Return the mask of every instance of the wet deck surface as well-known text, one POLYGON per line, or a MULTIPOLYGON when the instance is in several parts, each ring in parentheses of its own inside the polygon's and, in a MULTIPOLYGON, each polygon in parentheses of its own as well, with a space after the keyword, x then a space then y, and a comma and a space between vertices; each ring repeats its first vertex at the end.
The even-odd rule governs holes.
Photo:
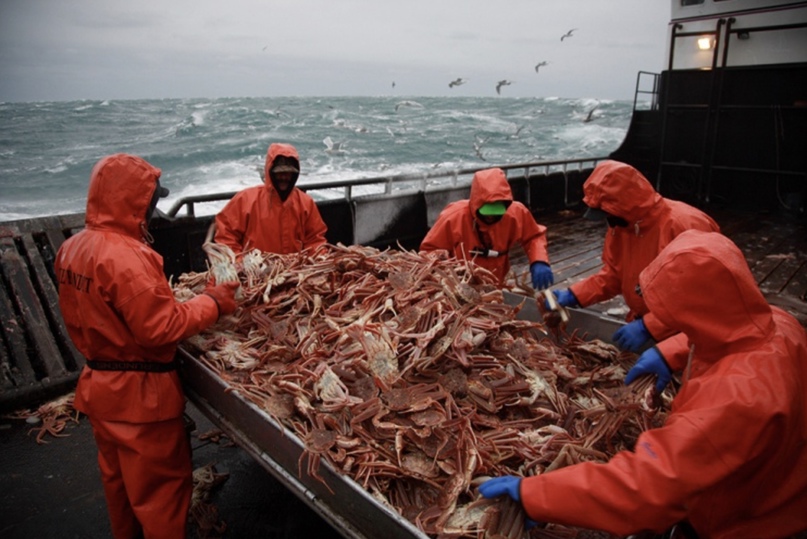
MULTIPOLYGON (((715 209, 706 209, 720 226, 722 232, 741 248, 752 272, 768 302, 785 310, 795 317, 807 328, 807 223, 806 219, 796 220, 780 216, 726 212, 715 209)), ((581 219, 579 212, 565 212, 544 217, 538 216, 536 220, 548 228, 550 262, 555 276, 554 289, 564 288, 597 272, 601 266, 600 256, 607 226, 603 223, 581 219)), ((591 310, 607 313, 619 318, 626 312, 623 301, 618 299, 591 306, 591 310)), ((514 270, 523 273, 528 270, 526 258, 521 250, 513 250, 512 257, 514 270)))
MULTIPOLYGON (((49 443, 39 446, 25 421, 0 418, 0 537, 7 539, 59 539, 70 538, 103 539, 111 537, 104 496, 96 458, 96 448, 89 421, 83 416, 77 425, 69 424, 64 438, 47 438, 49 443)), ((326 539, 342 537, 323 520, 287 490, 240 448, 222 442, 200 441, 199 435, 209 432, 215 427, 192 405, 188 406, 188 414, 196 421, 197 430, 191 435, 194 468, 215 464, 217 473, 229 473, 229 478, 213 491, 211 499, 226 527, 224 535, 209 534, 205 537, 288 539, 315 537, 326 539)), ((191 527, 190 539, 202 537, 197 528, 191 527)))

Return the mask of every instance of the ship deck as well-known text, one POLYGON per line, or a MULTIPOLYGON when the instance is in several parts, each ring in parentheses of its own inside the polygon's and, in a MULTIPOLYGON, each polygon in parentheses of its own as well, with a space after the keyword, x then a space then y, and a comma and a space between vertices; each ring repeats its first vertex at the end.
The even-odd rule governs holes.
MULTIPOLYGON (((807 222, 788 217, 753 213, 726 212, 719 209, 706 209, 717 222, 723 233, 741 248, 762 292, 769 303, 781 308, 795 317, 807 329, 807 222)), ((579 212, 567 211, 544 216, 538 215, 536 220, 547 227, 549 257, 555 277, 554 289, 564 288, 597 272, 601 267, 601 252, 607 226, 603 223, 582 219, 579 212)), ((606 302, 590 306, 589 309, 620 318, 628 311, 620 297, 606 302)), ((516 247, 510 255, 516 274, 525 274, 528 270, 528 262, 522 249, 516 247)))
MULTIPOLYGON (((97 459, 97 452, 89 420, 82 415, 78 423, 68 423, 58 439, 47 435, 44 444, 35 443, 36 434, 25 421, 0 416, 0 537, 7 539, 58 539, 66 537, 102 539, 112 538, 97 459)), ((295 539, 305 537, 336 539, 342 538, 324 519, 267 472, 247 453, 225 436, 218 438, 212 435, 221 432, 190 402, 185 410, 196 426, 190 437, 194 470, 213 464, 217 474, 227 474, 227 480, 210 491, 209 507, 215 508, 218 518, 211 518, 210 523, 219 525, 219 532, 192 524, 188 531, 188 539, 234 538, 295 539)))

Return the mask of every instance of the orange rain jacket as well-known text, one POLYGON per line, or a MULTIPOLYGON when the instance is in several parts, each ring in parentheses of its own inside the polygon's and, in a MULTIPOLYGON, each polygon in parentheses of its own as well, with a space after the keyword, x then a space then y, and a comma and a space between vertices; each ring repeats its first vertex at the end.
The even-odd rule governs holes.
POLYGON ((740 250, 721 234, 690 231, 682 233, 639 275, 645 301, 664 324, 686 335, 694 349, 688 376, 672 404, 672 410, 663 427, 647 431, 639 436, 634 451, 621 451, 606 464, 583 463, 522 480, 521 499, 528 515, 534 520, 601 529, 621 535, 649 529, 658 533, 685 518, 702 538, 782 538, 807 528, 807 333, 792 316, 766 303, 740 250))
POLYGON ((537 223, 528 209, 522 203, 515 201, 504 171, 497 167, 476 172, 472 181, 469 199, 457 201, 446 206, 420 245, 420 251, 445 250, 455 258, 471 260, 494 273, 503 285, 510 268, 509 251, 518 241, 523 246, 530 263, 538 261, 548 263, 546 227, 537 223), (477 220, 477 210, 484 204, 498 201, 506 201, 510 203, 505 214, 499 222, 489 225, 477 220), (470 251, 485 248, 497 251, 500 255, 496 257, 473 256, 470 251))
MULTIPOLYGON (((621 294, 630 310, 626 317, 629 322, 642 316, 646 327, 657 342, 673 335, 648 310, 642 298, 635 292, 639 274, 657 255, 661 250, 683 231, 691 229, 719 232, 719 228, 713 219, 701 211, 682 202, 667 199, 658 194, 647 179, 633 166, 609 159, 598 165, 584 184, 584 203, 590 207, 597 208, 628 221, 628 227, 609 227, 605 239, 602 256, 603 266, 598 273, 570 286, 580 305, 584 307, 610 299, 621 294)), ((675 371, 687 357, 680 337, 661 342, 657 348, 675 371)))
POLYGON ((268 148, 264 169, 264 185, 248 188, 236 194, 215 218, 216 230, 214 241, 228 246, 236 253, 257 249, 266 252, 285 254, 296 253, 306 249, 314 250, 325 244, 327 228, 312 197, 295 186, 286 200, 282 201, 271 181, 269 171, 278 156, 292 157, 299 163, 298 151, 290 144, 272 143, 268 148))
POLYGON ((648 312, 647 306, 635 290, 639 274, 669 242, 682 232, 689 229, 697 229, 707 231, 719 231, 719 227, 708 215, 682 202, 666 199, 656 192, 648 180, 636 169, 624 163, 608 160, 599 164, 584 184, 584 202, 587 206, 600 209, 612 215, 626 219, 628 227, 609 227, 605 239, 602 256, 603 268, 597 273, 569 287, 582 307, 608 300, 621 293, 630 311, 626 317, 629 322, 648 312))
MULTIPOLYGON (((218 311, 215 301, 207 295, 200 295, 184 303, 176 302, 163 270, 163 258, 146 243, 147 230, 146 213, 161 172, 139 157, 117 153, 102 159, 93 169, 90 180, 84 229, 64 242, 56 256, 54 267, 59 283, 59 303, 68 332, 77 349, 89 360, 153 362, 172 362, 178 342, 201 331, 217 321, 218 311)), ((81 373, 76 390, 75 407, 90 417, 102 420, 137 423, 155 422, 180 417, 186 405, 177 372, 100 371, 85 367, 81 373)))

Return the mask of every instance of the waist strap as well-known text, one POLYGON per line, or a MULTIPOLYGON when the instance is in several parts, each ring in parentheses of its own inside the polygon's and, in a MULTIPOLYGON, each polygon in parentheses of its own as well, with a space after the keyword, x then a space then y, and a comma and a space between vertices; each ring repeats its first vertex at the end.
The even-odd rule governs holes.
POLYGON ((85 363, 92 369, 102 371, 128 371, 151 372, 169 372, 177 369, 177 364, 175 360, 167 363, 159 362, 118 361, 100 360, 89 360, 85 363))

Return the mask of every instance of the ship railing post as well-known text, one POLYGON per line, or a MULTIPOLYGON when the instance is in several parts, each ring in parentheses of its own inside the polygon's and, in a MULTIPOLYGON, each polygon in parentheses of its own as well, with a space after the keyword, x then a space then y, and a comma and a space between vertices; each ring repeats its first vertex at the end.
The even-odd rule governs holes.
POLYGON ((526 186, 526 193, 527 201, 529 205, 529 208, 532 212, 532 200, 531 191, 530 170, 530 166, 526 166, 524 169, 524 175, 526 186))
POLYGON ((567 208, 569 207, 569 183, 567 171, 567 163, 563 163, 562 168, 563 175, 564 179, 564 207, 567 208))

